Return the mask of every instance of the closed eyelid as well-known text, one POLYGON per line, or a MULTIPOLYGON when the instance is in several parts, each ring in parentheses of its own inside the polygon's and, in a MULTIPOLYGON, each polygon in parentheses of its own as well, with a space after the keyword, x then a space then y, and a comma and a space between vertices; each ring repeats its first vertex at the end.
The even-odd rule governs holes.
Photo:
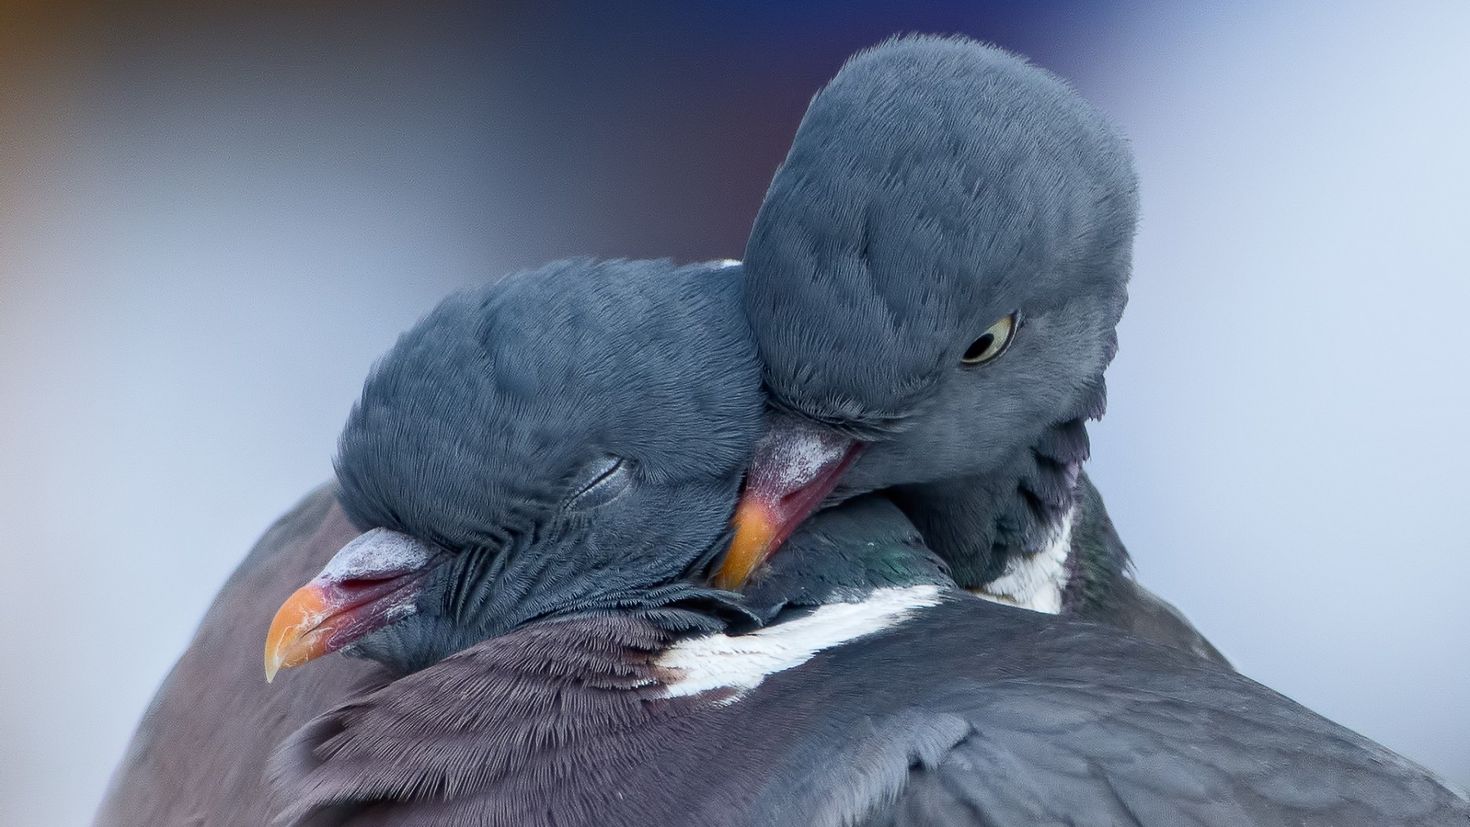
POLYGON ((602 504, 621 492, 623 486, 618 486, 603 499, 603 491, 611 487, 617 478, 626 475, 632 464, 624 457, 608 456, 603 459, 563 501, 562 509, 584 508, 602 504), (585 502, 589 499, 596 500, 595 502, 585 502))
POLYGON ((620 458, 613 458, 608 464, 592 478, 571 495, 572 500, 593 489, 619 471, 624 466, 624 460, 620 458))

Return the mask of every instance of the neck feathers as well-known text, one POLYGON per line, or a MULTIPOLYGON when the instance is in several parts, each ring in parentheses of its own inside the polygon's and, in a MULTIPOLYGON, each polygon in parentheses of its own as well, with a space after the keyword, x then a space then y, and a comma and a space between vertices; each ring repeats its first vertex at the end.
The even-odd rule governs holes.
POLYGON ((1023 450, 999 470, 989 475, 904 487, 893 491, 893 498, 920 530, 929 546, 948 562, 955 582, 981 596, 1054 614, 1107 594, 1106 586, 1125 573, 1129 560, 1108 519, 1099 495, 1081 470, 1090 450, 1085 421, 1101 414, 1101 392, 1080 416, 1049 428, 1034 444, 1023 450))

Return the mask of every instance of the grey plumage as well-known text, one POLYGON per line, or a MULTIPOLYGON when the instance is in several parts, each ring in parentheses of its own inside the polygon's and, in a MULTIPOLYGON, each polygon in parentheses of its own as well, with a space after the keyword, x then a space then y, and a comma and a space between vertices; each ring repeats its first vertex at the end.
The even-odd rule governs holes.
POLYGON ((1130 579, 1126 552, 1095 496, 1079 514, 1089 450, 1085 421, 1103 414, 1104 372, 1116 349, 1115 328, 1125 304, 1138 199, 1131 155, 1119 134, 1062 80, 1014 55, 960 38, 917 37, 894 40, 857 56, 815 97, 761 207, 746 252, 747 306, 765 367, 766 384, 776 406, 870 443, 838 488, 838 496, 888 489, 965 587, 982 588, 1053 542, 1070 519, 1074 573, 1065 609, 1220 658, 1182 616, 1130 579), (961 356, 992 324, 1015 312, 1020 323, 1008 349, 991 364, 966 365, 961 356))
MULTIPOLYGON (((664 609, 578 615, 537 622, 473 647, 329 712, 296 735, 278 759, 277 777, 288 823, 304 825, 840 825, 1026 825, 1039 823, 1269 825, 1465 824, 1470 806, 1420 768, 1242 677, 1186 655, 1090 624, 989 604, 951 588, 905 622, 822 652, 796 667, 772 673, 744 695, 718 689, 686 697, 667 697, 682 676, 659 665, 660 655, 699 626, 684 612, 664 609)), ((791 541, 793 569, 783 572, 780 554, 764 577, 768 597, 791 585, 793 608, 805 604, 817 560, 838 567, 816 580, 842 583, 821 601, 864 597, 850 586, 873 574, 883 587, 943 580, 897 512, 881 500, 863 499, 822 513, 791 541)))
POLYGON ((620 606, 650 583, 668 584, 658 601, 723 599, 681 578, 723 549, 731 505, 762 421, 759 369, 740 305, 740 267, 578 259, 560 262, 449 298, 404 336, 372 372, 342 434, 336 465, 342 503, 360 526, 386 528, 429 541, 455 553, 422 591, 415 614, 359 642, 355 650, 405 673, 532 619, 567 609, 620 606))
POLYGON ((589 465, 600 467, 611 445, 637 446, 639 455, 625 457, 648 482, 666 486, 694 474, 671 456, 738 477, 758 422, 750 412, 760 403, 757 370, 747 325, 740 314, 741 268, 714 264, 677 266, 665 261, 602 261, 569 258, 446 299, 402 337, 372 371, 344 429, 335 463, 343 504, 359 525, 390 527, 455 549, 498 544, 565 498, 567 483, 589 465), (510 458, 536 463, 534 475, 505 463, 510 458), (662 404, 655 434, 644 408, 662 404))
MULTIPOLYGON (((238 815, 249 824, 258 810, 241 802, 239 791, 256 791, 260 754, 279 733, 320 704, 340 696, 340 690, 324 677, 336 671, 362 668, 342 659, 311 667, 310 675, 293 676, 289 682, 271 689, 259 684, 253 657, 258 632, 243 620, 280 597, 284 589, 323 563, 331 545, 310 545, 299 558, 267 568, 277 579, 254 595, 259 601, 245 606, 237 585, 263 556, 280 554, 299 547, 295 540, 272 541, 279 533, 271 533, 224 590, 202 625, 200 633, 154 702, 128 758, 117 772, 113 790, 100 816, 103 823, 140 823, 140 819, 118 813, 149 813, 148 821, 163 813, 216 811, 216 819, 238 815), (223 787, 199 780, 221 776, 218 765, 198 758, 199 754, 221 755, 224 743, 249 745, 234 752, 236 762, 227 775, 234 780, 223 787), (223 719, 226 707, 244 722, 239 731, 213 724, 223 719), (258 722, 288 704, 293 710, 266 727, 258 722), (320 693, 311 686, 317 681, 325 681, 320 693)), ((395 505, 402 513, 380 513, 381 495, 400 492, 357 491, 349 497, 361 525, 391 525, 420 530, 447 544, 494 541, 490 535, 507 528, 477 524, 478 515, 497 512, 512 532, 522 517, 494 510, 513 501, 492 495, 498 480, 484 490, 468 483, 456 490, 422 489, 422 500, 402 499, 395 505)), ((507 618, 497 618, 499 626, 466 630, 445 619, 446 607, 420 613, 421 626, 397 626, 361 643, 357 653, 381 658, 399 672, 418 668, 508 623, 507 618), (433 617, 438 617, 443 635, 430 634, 433 617)), ((1097 579, 1076 578, 1073 584, 1098 582, 1101 609, 1082 612, 1100 618, 1104 609, 1113 615, 1105 619, 1138 629, 1140 616, 1164 619, 1152 629, 1140 628, 1141 633, 1163 636, 1158 627, 1169 627, 1182 638, 1193 633, 1187 623, 1169 624, 1169 611, 1140 614, 1138 606, 1152 605, 1141 599, 1116 600, 1133 582, 1120 576, 1126 559, 1119 544, 1098 546, 1106 552, 1087 558, 1097 564, 1097 579)), ((442 432, 433 437, 451 449, 439 476, 419 467, 417 482, 458 479, 479 484, 475 469, 453 460, 453 451, 464 450, 473 433, 447 435, 442 432)), ((552 298, 547 309, 547 324, 582 324, 587 321, 577 314, 642 314, 641 307, 559 302, 552 298)), ((964 514, 986 513, 996 517, 965 536, 1005 549, 1013 534, 1000 531, 1000 523, 1012 513, 989 502, 981 512, 968 502, 960 504, 964 514)), ((477 375, 468 369, 449 381, 428 383, 415 389, 429 396, 448 393, 472 394, 477 375)), ((952 519, 937 510, 932 496, 927 509, 909 509, 915 519, 931 516, 929 532, 936 547, 945 548, 935 526, 966 526, 958 514, 952 519)), ((1085 433, 1078 426, 1052 440, 1063 457, 1085 454, 1085 433)), ((435 342, 426 334, 420 343, 423 358, 433 359, 437 347, 472 355, 478 354, 474 341, 435 342)), ((520 370, 507 372, 507 381, 528 388, 544 376, 534 354, 520 370)), ((982 571, 1003 558, 1004 554, 950 554, 951 562, 961 564, 957 571, 962 580, 970 575, 962 564, 973 559, 982 571)), ((361 443, 344 444, 344 457, 360 448, 359 456, 373 456, 376 449, 367 435, 361 443)), ((813 202, 818 216, 860 201, 813 202)), ((544 491, 521 492, 529 503, 556 496, 554 483, 544 491)), ((473 313, 474 297, 465 296, 458 307, 445 308, 444 313, 473 313)), ((1036 489, 1055 490, 1054 476, 1036 473, 1036 489)), ((391 432, 382 432, 384 452, 395 450, 391 432)), ((542 609, 523 605, 521 615, 532 614, 542 609)), ((589 470, 595 472, 602 457, 589 460, 589 470)), ((1100 501, 1097 509, 1085 508, 1083 515, 1101 514, 1100 501)), ((360 423, 371 423, 371 414, 360 412, 360 423)), ((911 91, 923 96, 925 80, 911 91)), ((863 341, 840 342, 840 346, 863 345, 863 341)), ((413 383, 412 375, 400 376, 401 381, 413 383)), ((595 351, 586 356, 590 360, 601 358, 595 351)), ((1036 463, 1037 470, 1046 470, 1046 463, 1036 463)), ((879 255, 885 241, 878 239, 879 255)), ((768 216, 762 226, 772 226, 768 216)), ((1078 537, 1094 536, 1080 531, 1078 537)), ((712 398, 703 404, 717 405, 712 398)), ((1014 512, 1025 518, 1025 510, 1014 512)))
MULTIPOLYGON (((271 609, 314 574, 363 528, 380 525, 408 528, 468 551, 428 594, 438 599, 413 618, 362 641, 355 652, 400 672, 411 671, 574 596, 555 592, 551 583, 590 583, 558 573, 548 555, 507 563, 514 553, 519 520, 540 521, 551 510, 568 519, 563 532, 612 499, 679 487, 693 516, 714 510, 686 526, 698 534, 647 534, 643 551, 649 566, 681 571, 688 555, 714 555, 759 421, 758 373, 739 303, 740 272, 702 264, 681 269, 665 263, 567 261, 450 298, 411 331, 376 369, 343 435, 338 465, 351 521, 328 486, 311 494, 266 533, 215 598, 190 645, 152 701, 115 774, 95 821, 99 825, 218 824, 260 825, 269 819, 265 759, 296 727, 355 692, 363 677, 384 671, 371 660, 330 658, 271 686, 262 680, 259 650, 271 609), (634 433, 637 445, 657 445, 640 427, 638 405, 659 404, 662 435, 681 444, 677 464, 652 451, 627 457, 629 464, 572 497, 567 492, 608 469, 598 445, 634 433), (581 430, 548 436, 534 429, 537 414, 565 427, 571 421, 536 405, 539 383, 555 384, 567 393, 545 395, 566 405, 570 393, 583 400, 581 430), (511 546, 497 561, 499 575, 490 607, 475 606, 476 590, 446 586, 471 582, 498 537, 511 546), (494 441, 520 439, 523 468, 494 460, 511 455, 494 441), (527 426, 520 432, 475 430, 476 419, 527 426), (643 392, 616 409, 616 384, 625 382, 643 392), (693 365, 718 367, 718 373, 688 375, 693 365), (539 351, 542 340, 562 345, 551 355, 539 351), (726 356, 717 364, 684 355, 726 356), (627 318, 649 320, 630 332, 627 318), (492 298, 512 307, 499 314, 492 298), (488 529, 481 516, 498 518, 488 529)), ((655 596, 666 602, 699 599, 702 589, 674 585, 655 596)), ((618 584, 600 583, 602 595, 574 595, 617 603, 618 584)), ((598 569, 596 560, 580 558, 578 576, 598 569)), ((638 549, 619 549, 632 560, 638 549)))
MULTIPOLYGON (((1032 429, 1032 442, 1061 414, 1090 415, 1124 302, 1137 204, 1131 158, 1117 133, 1059 79, 1015 56, 965 40, 924 37, 892 41, 854 57, 813 100, 759 211, 746 249, 747 299, 769 383, 780 404, 866 434, 901 430, 909 436, 907 481, 993 470, 1016 429, 1032 429), (973 372, 986 394, 960 394, 950 377, 959 371, 961 354, 991 323, 1022 307, 1029 328, 1005 360, 1025 363, 1025 370, 973 372), (960 434, 978 441, 994 455, 988 467, 949 451, 921 457, 913 441, 922 436, 926 446, 953 449, 960 434), (963 407, 968 422, 993 425, 959 432, 958 424, 916 420, 926 406, 963 407)), ((865 477, 860 467, 851 473, 854 485, 865 477)), ((904 470, 885 469, 884 481, 904 470)))
POLYGON ((753 342, 741 332, 737 272, 651 263, 575 263, 548 268, 478 294, 469 312, 434 313, 379 366, 348 429, 340 465, 354 513, 393 522, 381 529, 471 541, 445 550, 467 562, 428 588, 417 612, 385 629, 416 629, 363 652, 394 666, 430 664, 329 710, 292 736, 273 762, 273 788, 283 824, 563 825, 944 823, 1027 824, 1112 814, 1119 823, 1462 824, 1466 804, 1415 766, 1236 674, 1100 626, 984 603, 959 590, 898 508, 880 497, 861 497, 815 518, 755 579, 744 608, 700 584, 734 503, 740 467, 752 450, 762 412, 753 342), (598 314, 597 359, 589 361, 584 328, 537 321, 548 295, 595 275, 606 285, 596 302, 627 294, 662 299, 638 303, 640 314, 598 314), (627 372, 617 355, 658 333, 663 369, 627 372), (534 355, 549 381, 521 401, 522 384, 495 374, 534 355), (633 460, 625 480, 584 507, 566 505, 607 479, 606 457, 633 460), (695 422, 691 400, 713 397, 731 423, 695 422), (470 391, 416 392, 475 371, 470 391), (475 346, 443 346, 419 357, 421 341, 454 342, 468 333, 475 346), (541 506, 525 507, 515 491, 545 492, 541 506), (713 448, 698 435, 716 431, 729 438, 713 448), (461 498, 444 504, 424 500, 424 491, 461 498), (611 422, 586 434, 611 413, 637 422, 611 422), (371 457, 354 458, 355 445, 373 445, 371 457), (822 618, 848 603, 842 623, 822 618), (606 393, 644 402, 629 409, 606 393), (471 514, 452 505, 476 501, 471 514))
MULTIPOLYGON (((860 498, 815 519, 753 584, 744 606, 702 585, 702 574, 720 546, 740 473, 761 417, 754 346, 738 317, 739 271, 638 262, 562 263, 448 303, 404 339, 376 370, 344 435, 338 466, 344 501, 359 523, 416 535, 454 554, 411 614, 358 643, 358 652, 403 674, 347 701, 298 732, 276 759, 273 784, 286 821, 307 824, 1032 823, 1098 816, 1103 823, 1464 824, 1466 803, 1413 765, 1247 680, 1184 655, 1088 624, 981 603, 947 586, 952 564, 984 572, 1032 540, 1023 521, 977 558, 928 553, 914 529, 880 498, 860 498), (673 647, 711 635, 778 631, 833 604, 916 583, 941 595, 930 605, 915 604, 904 620, 764 676, 755 686, 672 694, 684 674, 660 660, 673 647)), ((1087 452, 1081 419, 1100 412, 1100 366, 1096 384, 1078 384, 1072 419, 1043 426, 1010 493, 1039 517, 1079 506, 1090 543, 1111 535, 1105 512, 1086 506, 1087 484, 1069 465, 1087 452)), ((924 433, 916 417, 896 409, 838 423, 865 435, 924 433)), ((1122 566, 1121 545, 1105 544, 1097 559, 1122 566)), ((1109 356, 1111 322, 1096 341, 1109 356)))

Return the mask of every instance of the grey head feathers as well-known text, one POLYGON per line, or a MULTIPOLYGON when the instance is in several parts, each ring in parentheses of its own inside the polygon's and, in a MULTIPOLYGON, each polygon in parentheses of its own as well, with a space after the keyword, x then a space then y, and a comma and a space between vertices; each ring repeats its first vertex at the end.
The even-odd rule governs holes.
POLYGON ((413 614, 359 641, 355 650, 406 672, 538 616, 660 598, 667 601, 701 589, 676 585, 722 549, 732 505, 761 423, 762 400, 754 347, 740 308, 740 268, 721 265, 675 266, 665 261, 577 261, 558 262, 446 300, 404 336, 373 370, 342 434, 336 465, 342 505, 361 528, 383 527, 435 544, 454 556, 431 575, 413 614))
POLYGON ((741 284, 739 267, 704 265, 677 267, 665 261, 603 261, 572 259, 514 275, 496 284, 449 297, 406 334, 373 369, 343 431, 335 464, 344 506, 360 525, 386 526, 454 548, 497 542, 517 526, 506 516, 542 511, 567 494, 566 480, 617 451, 642 478, 665 484, 691 475, 690 462, 717 472, 737 470, 759 425, 750 412, 760 393, 750 380, 755 367, 747 328, 738 312, 741 284))

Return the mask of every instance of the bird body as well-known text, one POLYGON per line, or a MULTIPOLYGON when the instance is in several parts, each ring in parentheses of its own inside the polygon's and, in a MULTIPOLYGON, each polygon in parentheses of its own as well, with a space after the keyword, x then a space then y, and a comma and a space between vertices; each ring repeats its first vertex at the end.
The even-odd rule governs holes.
POLYGON ((959 40, 901 40, 859 58, 817 99, 757 221, 747 266, 572 259, 449 298, 401 338, 370 375, 339 442, 336 500, 320 493, 259 547, 215 603, 222 623, 244 588, 267 604, 296 582, 268 631, 264 667, 279 683, 237 692, 232 660, 216 698, 186 710, 206 673, 203 658, 236 639, 207 626, 159 695, 101 820, 118 824, 224 820, 268 804, 280 825, 1024 825, 1043 823, 1265 825, 1466 825, 1470 803, 1418 766, 1230 670, 1183 618, 1128 577, 1126 553, 1082 467, 1124 298, 1135 204, 1131 163, 1118 137, 1059 81, 1010 56, 959 40), (203 793, 213 763, 179 769, 197 730, 235 706, 246 711, 218 743, 249 743, 221 796, 203 793), (739 555, 743 531, 790 494, 796 501, 775 543, 739 555), (267 796, 258 787, 259 749, 322 707, 273 754, 267 796), (982 116, 954 118, 945 101, 977 93, 982 116), (303 682, 347 661, 337 651, 379 663, 303 682), (877 121, 854 120, 878 89, 877 121), (841 502, 804 520, 834 488, 841 502), (139 803, 160 783, 165 805, 139 803), (165 730, 186 747, 156 749, 165 730), (918 129, 873 135, 894 120, 918 129))
POLYGON ((896 510, 882 501, 860 500, 819 515, 791 543, 789 571, 779 555, 752 591, 752 601, 781 600, 781 610, 768 626, 742 631, 682 610, 603 612, 541 620, 484 642, 327 712, 295 736, 277 760, 275 778, 287 825, 518 825, 1026 825, 1043 823, 1265 825, 1464 825, 1470 804, 1411 763, 1250 680, 1185 653, 1090 624, 981 601, 954 587, 896 510))
POLYGON ((733 595, 705 583, 720 558, 743 467, 765 437, 755 347, 739 311, 739 268, 580 260, 559 263, 448 301, 402 338, 375 369, 345 430, 337 462, 345 506, 369 532, 351 542, 283 606, 266 645, 267 662, 292 666, 287 679, 339 647, 381 661, 393 675, 306 724, 272 760, 272 795, 285 825, 1024 824, 1055 822, 1343 825, 1464 823, 1470 804, 1417 766, 1227 669, 1104 626, 985 601, 964 591, 900 509, 881 495, 861 496, 815 515, 733 595), (595 315, 597 334, 544 320, 577 315, 577 303, 641 309, 640 315, 595 315), (520 367, 531 357, 552 381, 525 398, 520 367), (401 606, 408 588, 413 611, 379 615, 374 605, 401 606))
MULTIPOLYGON (((273 686, 261 679, 259 642, 274 607, 330 562, 336 553, 373 525, 367 496, 354 500, 366 512, 351 516, 339 501, 342 482, 336 481, 309 494, 266 532, 219 591, 191 641, 152 699, 114 774, 94 821, 99 827, 184 824, 259 825, 269 820, 266 771, 269 754, 312 716, 353 695, 360 682, 386 670, 369 655, 396 650, 401 627, 383 632, 380 650, 365 641, 353 658, 330 658, 273 686)), ((484 355, 476 337, 500 335, 480 327, 486 317, 468 294, 446 303, 427 337, 413 341, 416 356, 446 369, 436 376, 443 387, 460 389, 454 401, 500 398, 523 415, 536 409, 529 401, 539 384, 572 377, 568 386, 595 404, 598 392, 574 377, 580 357, 565 349, 551 358, 543 375, 536 324, 584 341, 589 367, 606 358, 594 319, 650 318, 669 327, 663 344, 647 325, 622 340, 625 361, 645 383, 658 382, 666 398, 681 397, 661 407, 667 436, 699 441, 731 466, 716 488, 733 498, 745 449, 760 421, 760 405, 753 352, 738 308, 739 270, 724 274, 726 263, 682 269, 663 263, 561 262, 533 281, 538 290, 553 292, 515 301, 503 326, 522 334, 514 354, 498 363, 493 392, 470 385, 484 355), (710 387, 701 399, 683 393, 680 375, 668 365, 686 345, 717 349, 729 337, 736 358, 718 364, 726 374, 690 384, 710 387), (607 277, 609 289, 552 291, 557 272, 592 282, 607 277), (688 420, 684 431, 667 427, 676 415, 688 420), (680 305, 691 311, 678 319, 669 315, 680 305), (645 314, 643 303, 657 303, 663 309, 645 314), (715 425, 709 428, 696 413, 703 409, 715 425), (717 377, 731 384, 727 393, 715 387, 717 377), (745 414, 723 413, 725 405, 745 414)), ((471 465, 442 466, 427 480, 442 487, 426 489, 431 517, 414 525, 455 526, 460 541, 471 531, 444 516, 449 494, 485 494, 452 474, 473 472, 471 465)), ((461 641, 398 662, 384 654, 384 662, 399 673, 436 661, 444 654, 490 633, 475 629, 461 641)), ((404 434, 420 441, 439 439, 449 454, 459 450, 455 428, 438 432, 419 420, 404 434)), ((630 395, 622 411, 597 406, 594 418, 633 427, 639 399, 630 395)), ((617 472, 598 489, 582 491, 577 500, 593 508, 609 488, 616 494, 623 474, 617 472)), ((402 395, 447 401, 430 383, 398 387, 402 395)), ((655 457, 646 455, 644 467, 681 482, 678 468, 660 468, 655 457)), ((603 425, 591 421, 572 447, 582 451, 603 425)), ((716 540, 724 530, 718 522, 705 520, 698 527, 716 540)), ((496 297, 516 289, 508 283, 484 291, 496 297)), ((398 442, 389 453, 401 457, 415 446, 398 442)), ((477 506, 460 504, 461 514, 474 518, 477 506)), ((411 384, 425 372, 412 371, 402 378, 411 384)), ((471 405, 456 414, 471 417, 478 411, 471 405)), ((712 454, 695 457, 707 465, 712 454)), ((653 548, 666 538, 649 538, 653 548)))

